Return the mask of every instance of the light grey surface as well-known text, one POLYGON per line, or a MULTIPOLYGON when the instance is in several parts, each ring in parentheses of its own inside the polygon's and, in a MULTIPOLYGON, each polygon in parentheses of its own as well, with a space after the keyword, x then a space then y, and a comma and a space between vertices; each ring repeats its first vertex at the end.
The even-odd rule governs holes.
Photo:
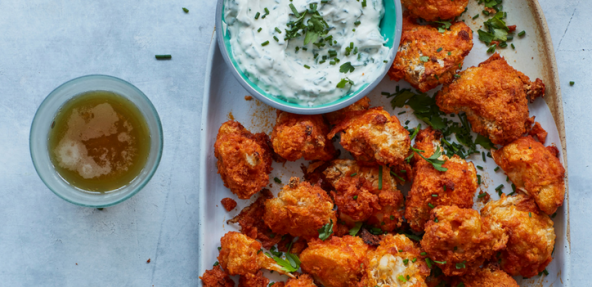
MULTIPOLYGON (((197 209, 199 133, 206 56, 213 30, 215 1, 94 1, 1 1, 0 4, 0 77, 0 187, 3 198, 0 202, 0 278, 2 286, 193 286, 198 285, 197 262, 197 209), (108 74, 127 80, 143 91, 152 100, 163 122, 165 148, 159 169, 145 189, 128 201, 102 211, 74 206, 58 198, 46 188, 36 174, 30 159, 28 147, 28 132, 36 108, 51 90, 71 78, 92 73, 108 74), (173 54, 172 61, 156 61, 153 54, 173 54), (189 14, 183 13, 181 7, 188 7, 189 14)), ((566 122, 570 189, 572 286, 589 286, 589 267, 592 263, 592 247, 589 243, 592 196, 591 170, 592 152, 589 125, 592 120, 590 93, 592 86, 588 70, 592 63, 592 41, 588 35, 591 23, 592 2, 572 0, 540 0, 552 34, 560 75, 566 122), (569 87, 569 81, 576 81, 575 86, 569 87)))

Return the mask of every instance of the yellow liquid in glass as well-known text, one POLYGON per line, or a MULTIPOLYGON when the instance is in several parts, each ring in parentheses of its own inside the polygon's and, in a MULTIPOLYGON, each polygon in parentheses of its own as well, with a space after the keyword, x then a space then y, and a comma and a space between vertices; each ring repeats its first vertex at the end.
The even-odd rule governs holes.
POLYGON ((146 163, 150 149, 150 133, 145 119, 140 111, 132 102, 117 94, 105 91, 91 91, 79 95, 66 102, 57 114, 51 128, 48 145, 50 157, 54 166, 62 178, 72 185, 83 190, 95 192, 106 192, 120 188, 130 183, 141 171, 146 163))

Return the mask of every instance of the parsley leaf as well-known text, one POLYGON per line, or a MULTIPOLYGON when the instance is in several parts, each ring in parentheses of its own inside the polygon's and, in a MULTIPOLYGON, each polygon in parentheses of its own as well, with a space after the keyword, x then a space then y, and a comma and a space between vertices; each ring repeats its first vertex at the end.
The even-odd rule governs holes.
POLYGON ((350 230, 349 232, 350 236, 356 236, 359 231, 361 228, 363 223, 361 222, 356 222, 355 226, 351 229, 350 230))
POLYGON ((340 72, 343 73, 352 72, 356 69, 351 65, 351 62, 346 62, 340 66, 340 72))
POLYGON ((289 253, 286 253, 286 256, 287 260, 269 253, 268 251, 264 254, 271 258, 275 260, 278 265, 280 265, 282 270, 289 273, 297 271, 300 267, 301 262, 300 261, 297 255, 289 253))
POLYGON ((424 62, 428 62, 429 61, 429 57, 427 56, 420 56, 420 61, 424 62))
POLYGON ((439 147, 437 147, 433 154, 428 158, 424 157, 421 153, 421 152, 422 151, 412 147, 410 148, 421 157, 432 165, 436 170, 443 172, 447 171, 447 168, 441 166, 447 161, 443 160, 441 160, 437 159, 441 156, 441 152, 439 147))
POLYGON ((319 235, 319 239, 321 239, 323 241, 327 240, 331 235, 333 232, 333 222, 331 218, 330 223, 325 224, 324 226, 319 229, 318 228, 319 235))
POLYGON ((478 134, 476 140, 475 139, 475 144, 479 144, 480 145, 484 148, 488 150, 489 150, 496 147, 495 146, 488 137, 483 136, 480 134, 478 134))
POLYGON ((353 86, 354 84, 355 83, 351 80, 347 78, 342 78, 340 82, 335 86, 338 88, 345 88, 346 84, 350 83, 350 86, 353 86))

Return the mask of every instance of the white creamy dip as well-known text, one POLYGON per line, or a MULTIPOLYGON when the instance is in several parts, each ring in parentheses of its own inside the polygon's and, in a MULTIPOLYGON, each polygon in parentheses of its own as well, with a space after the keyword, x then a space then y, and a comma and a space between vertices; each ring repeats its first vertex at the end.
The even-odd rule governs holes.
POLYGON ((387 67, 390 49, 384 46, 385 40, 380 33, 379 24, 384 13, 383 0, 330 0, 326 3, 308 0, 225 0, 225 22, 233 56, 242 71, 265 92, 293 103, 311 106, 332 102, 350 93, 371 82, 382 74, 387 67), (328 25, 327 31, 314 42, 304 45, 305 36, 301 30, 299 37, 284 40, 290 29, 289 22, 298 20, 290 5, 291 3, 300 15, 306 14, 303 22, 307 23, 313 13, 306 13, 306 9, 311 10, 310 4, 317 4, 317 11, 328 25), (340 67, 349 62, 355 71, 340 72, 340 67), (354 82, 352 86, 349 81, 342 89, 336 85, 346 78, 354 82))

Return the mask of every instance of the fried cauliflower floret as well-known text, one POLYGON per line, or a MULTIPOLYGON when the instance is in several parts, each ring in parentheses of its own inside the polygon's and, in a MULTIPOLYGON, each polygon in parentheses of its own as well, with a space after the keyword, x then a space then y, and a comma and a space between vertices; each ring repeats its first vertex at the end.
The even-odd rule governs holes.
POLYGON ((240 275, 239 282, 239 286, 237 287, 268 287, 269 281, 270 281, 268 278, 264 277, 262 271, 260 270, 255 273, 248 273, 244 275, 240 275))
POLYGON ((293 236, 300 236, 306 239, 315 238, 319 236, 318 230, 331 221, 336 222, 336 216, 333 208, 334 204, 328 194, 316 184, 314 186, 307 182, 300 182, 298 178, 292 177, 288 185, 284 186, 279 193, 277 198, 270 199, 265 202, 265 208, 264 221, 270 227, 272 231, 278 234, 289 234, 293 236))
POLYGON ((332 126, 343 120, 346 116, 348 112, 352 112, 368 110, 370 106, 370 99, 366 96, 352 104, 344 108, 324 115, 324 116, 332 126))
POLYGON ((255 274, 262 268, 275 271, 281 274, 291 276, 291 274, 286 274, 278 264, 273 260, 260 251, 262 246, 259 242, 240 233, 231 231, 225 234, 221 239, 221 247, 218 258, 219 263, 226 272, 231 275, 238 275, 255 274))
POLYGON ((234 287, 235 285, 234 281, 217 265, 210 270, 206 270, 206 272, 200 277, 199 277, 202 281, 204 287, 234 287))
MULTIPOLYGON (((473 204, 473 198, 478 186, 476 174, 476 170, 472 162, 467 162, 456 155, 450 158, 442 154, 439 159, 447 161, 442 165, 448 170, 443 172, 437 170, 428 162, 417 155, 414 155, 414 179, 405 204, 405 217, 411 228, 418 232, 423 231, 425 223, 429 219, 432 208, 438 206, 457 206, 463 208, 471 208, 473 204)), ((425 152, 421 153, 427 158, 433 155, 436 148, 441 149, 438 132, 430 128, 419 131, 414 147, 425 152)))
POLYGON ((460 283, 463 283, 465 287, 519 287, 516 281, 509 275, 505 272, 499 269, 499 265, 498 267, 497 264, 489 264, 476 272, 474 275, 466 275, 455 279, 451 286, 459 286, 460 283))
POLYGON ((381 107, 375 107, 364 111, 354 112, 349 112, 343 120, 337 124, 329 134, 327 138, 332 138, 337 132, 342 132, 340 142, 344 149, 348 150, 358 161, 369 162, 376 162, 381 165, 396 166, 405 164, 404 160, 409 153, 410 142, 409 133, 406 129, 402 127, 397 117, 392 116, 381 107))
POLYGON ((314 239, 309 242, 309 246, 300 254, 301 267, 304 272, 313 276, 315 280, 326 287, 343 287, 356 286, 361 278, 362 272, 362 265, 369 247, 359 237, 345 236, 341 238, 334 236, 324 242, 319 239, 314 239))
POLYGON ((241 199, 248 199, 268 184, 269 180, 269 174, 272 169, 271 165, 272 161, 271 154, 271 150, 268 144, 269 140, 268 136, 263 133, 253 134, 247 130, 238 121, 227 121, 220 127, 214 147, 215 156, 217 159, 217 165, 218 171, 226 187, 227 187, 241 199))
POLYGON ((457 0, 453 1, 449 0, 402 0, 401 2, 412 15, 425 19, 427 21, 446 20, 454 18, 462 14, 468 6, 468 0, 457 0))
POLYGON ((318 286, 314 284, 313 278, 307 274, 301 274, 295 279, 289 279, 286 283, 285 287, 316 287, 318 286))
POLYGON ((295 161, 303 157, 306 160, 321 160, 326 161, 330 160, 336 156, 336 151, 331 140, 325 137, 329 130, 329 126, 321 115, 301 115, 293 114, 277 110, 277 119, 271 135, 271 139, 274 151, 283 158, 290 161, 295 161))
POLYGON ((509 238, 506 248, 501 254, 501 266, 503 270, 512 276, 516 276, 531 277, 543 271, 552 259, 551 254, 554 248, 555 240, 556 237, 552 221, 549 216, 540 211, 533 200, 522 194, 507 197, 503 193, 500 200, 488 202, 481 210, 481 215, 503 226, 507 231, 509 238))
MULTIPOLYGON (((463 22, 455 22, 445 33, 440 33, 437 28, 426 25, 420 25, 416 23, 416 19, 407 16, 403 18, 403 31, 398 52, 391 68, 388 73, 392 81, 398 81, 404 79, 417 89, 423 92, 429 91, 441 84, 447 84, 452 82, 457 71, 461 69, 464 59, 469 53, 473 46, 471 29, 463 22)), ((444 0, 454 4, 448 0, 444 0)))
POLYGON ((533 198, 540 209, 549 215, 551 215, 556 212, 557 208, 563 204, 565 192, 565 185, 564 180, 565 174, 565 170, 555 153, 547 148, 530 136, 526 136, 518 139, 498 150, 492 152, 495 161, 504 171, 513 182, 516 188, 526 193, 533 198))
POLYGON ((508 240, 508 236, 500 224, 481 217, 477 211, 469 208, 464 209, 454 206, 440 206, 433 209, 431 216, 431 220, 426 223, 425 230, 421 245, 431 259, 437 263, 446 276, 458 276, 466 274, 472 274, 488 259, 498 251, 504 248, 508 240), (445 262, 443 265, 437 262, 445 262))
POLYGON ((465 112, 474 132, 478 133, 489 138, 494 144, 506 144, 516 139, 528 131, 533 123, 533 119, 529 118, 528 97, 533 101, 536 97, 543 96, 545 88, 541 80, 537 79, 533 82, 525 75, 511 67, 502 56, 496 53, 477 67, 472 67, 460 73, 460 77, 447 86, 443 87, 436 97, 436 103, 444 113, 456 113, 465 112))
POLYGON ((402 287, 412 287, 427 286, 425 281, 426 277, 431 273, 421 253, 422 251, 410 239, 403 235, 389 235, 384 236, 377 249, 373 251, 369 251, 364 266, 364 274, 359 286, 402 287))
POLYGON ((337 206, 340 219, 352 226, 356 222, 362 222, 367 221, 368 224, 373 225, 385 231, 391 231, 401 226, 403 220, 404 200, 402 193, 396 187, 396 183, 390 172, 389 168, 385 166, 360 166, 356 161, 352 160, 339 159, 331 162, 329 166, 324 172, 325 177, 335 190, 331 192, 337 206))

